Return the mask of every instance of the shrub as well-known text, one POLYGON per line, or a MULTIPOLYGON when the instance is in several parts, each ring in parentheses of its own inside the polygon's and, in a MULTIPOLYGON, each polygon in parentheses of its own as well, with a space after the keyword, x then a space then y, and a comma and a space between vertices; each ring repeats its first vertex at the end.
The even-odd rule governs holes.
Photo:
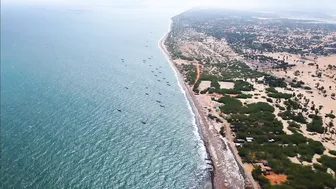
POLYGON ((328 113, 330 114, 326 114, 325 117, 330 117, 328 118, 334 119, 336 116, 334 114, 328 113))
POLYGON ((221 106, 220 109, 223 113, 227 114, 232 113, 238 113, 242 110, 243 106, 241 102, 241 101, 238 100, 234 98, 228 97, 230 96, 226 96, 219 99, 218 102, 223 103, 224 103, 224 106, 221 106))
POLYGON ((288 99, 292 97, 292 94, 282 93, 278 93, 280 92, 276 93, 270 93, 266 94, 270 97, 275 98, 281 98, 288 99))
POLYGON ((273 100, 270 98, 266 98, 267 102, 273 103, 273 100))
POLYGON ((254 96, 251 94, 239 94, 234 98, 239 98, 244 99, 251 98, 254 96))
POLYGON ((244 112, 245 113, 262 112, 274 112, 274 107, 269 104, 265 102, 258 102, 256 103, 249 104, 248 103, 247 108, 244 112))
POLYGON ((254 90, 253 85, 248 82, 241 80, 237 80, 239 81, 235 81, 234 84, 234 88, 235 90, 244 91, 250 91, 254 90))
POLYGON ((233 89, 220 89, 218 92, 222 94, 241 94, 243 93, 239 90, 233 89))
POLYGON ((327 167, 324 166, 317 163, 314 163, 313 166, 315 169, 320 171, 325 172, 327 171, 327 167))
POLYGON ((219 134, 220 133, 224 138, 225 136, 225 134, 224 127, 222 127, 221 126, 219 134))
POLYGON ((266 88, 266 92, 273 93, 278 93, 278 91, 273 87, 268 87, 270 88, 266 88))
POLYGON ((334 150, 329 150, 329 153, 335 156, 336 156, 336 151, 334 150))
POLYGON ((324 131, 323 126, 322 128, 323 124, 322 117, 320 116, 313 115, 312 118, 312 122, 308 124, 307 125, 307 131, 312 132, 323 133, 324 131))
POLYGON ((211 80, 211 87, 215 88, 215 90, 219 90, 220 89, 220 85, 217 80, 213 80, 215 79, 211 80))
POLYGON ((330 168, 334 171, 336 171, 336 158, 331 157, 326 155, 322 155, 321 158, 318 159, 318 160, 322 165, 330 168))

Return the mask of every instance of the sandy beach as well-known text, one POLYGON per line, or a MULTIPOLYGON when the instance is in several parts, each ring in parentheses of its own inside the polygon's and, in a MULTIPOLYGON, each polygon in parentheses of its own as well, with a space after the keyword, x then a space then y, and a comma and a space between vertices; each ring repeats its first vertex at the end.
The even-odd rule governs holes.
POLYGON ((167 59, 175 73, 179 83, 179 85, 184 92, 186 98, 195 116, 195 121, 200 135, 203 141, 213 166, 211 173, 212 176, 211 181, 212 181, 211 186, 206 186, 206 188, 226 188, 241 189, 245 188, 246 177, 243 169, 240 163, 237 162, 237 158, 240 158, 237 153, 234 153, 231 144, 223 139, 219 134, 213 123, 209 122, 207 118, 207 113, 203 106, 202 100, 198 99, 198 96, 195 96, 191 88, 184 82, 184 78, 178 70, 170 56, 168 51, 164 43, 171 29, 171 23, 168 32, 163 36, 159 42, 159 46, 165 55, 167 59))

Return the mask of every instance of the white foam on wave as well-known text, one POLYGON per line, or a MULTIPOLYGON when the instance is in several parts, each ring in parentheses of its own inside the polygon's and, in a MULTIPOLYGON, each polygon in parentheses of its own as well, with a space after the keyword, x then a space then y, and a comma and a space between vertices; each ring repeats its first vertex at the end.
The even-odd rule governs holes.
MULTIPOLYGON (((196 138, 197 142, 198 150, 198 154, 204 159, 208 158, 207 157, 207 153, 204 142, 201 137, 201 134, 197 125, 196 120, 196 116, 192 108, 191 102, 189 100, 187 96, 187 93, 183 87, 181 83, 182 82, 180 77, 179 77, 178 73, 170 59, 169 55, 167 54, 165 50, 161 48, 161 44, 166 36, 168 35, 171 30, 172 20, 170 20, 170 23, 168 28, 168 32, 163 35, 159 41, 158 46, 160 48, 164 55, 170 66, 174 72, 174 74, 181 92, 183 95, 185 99, 187 106, 192 117, 191 121, 194 126, 194 130, 193 133, 196 138)), ((204 164, 204 168, 206 168, 206 164, 204 164)))

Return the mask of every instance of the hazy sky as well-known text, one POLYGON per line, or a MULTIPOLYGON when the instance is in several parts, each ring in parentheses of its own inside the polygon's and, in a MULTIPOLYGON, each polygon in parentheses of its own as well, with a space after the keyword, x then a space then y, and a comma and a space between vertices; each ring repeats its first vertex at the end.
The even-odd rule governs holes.
POLYGON ((246 9, 261 8, 278 8, 301 9, 336 9, 336 0, 1 0, 1 4, 60 4, 82 5, 103 6, 127 6, 151 8, 162 7, 190 8, 194 6, 219 6, 229 8, 242 8, 246 9))

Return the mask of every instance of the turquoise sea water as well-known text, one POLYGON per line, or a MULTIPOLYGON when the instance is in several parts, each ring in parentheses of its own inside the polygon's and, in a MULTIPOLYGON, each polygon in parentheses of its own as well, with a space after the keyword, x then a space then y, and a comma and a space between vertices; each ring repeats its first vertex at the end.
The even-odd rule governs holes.
POLYGON ((2 7, 1 14, 1 165, 0 188, 159 188, 202 188, 209 175, 205 169, 205 150, 199 137, 184 95, 178 85, 173 71, 158 46, 158 41, 168 29, 170 14, 137 10, 99 8, 27 7, 2 7), (161 101, 163 107, 156 101, 161 101))

